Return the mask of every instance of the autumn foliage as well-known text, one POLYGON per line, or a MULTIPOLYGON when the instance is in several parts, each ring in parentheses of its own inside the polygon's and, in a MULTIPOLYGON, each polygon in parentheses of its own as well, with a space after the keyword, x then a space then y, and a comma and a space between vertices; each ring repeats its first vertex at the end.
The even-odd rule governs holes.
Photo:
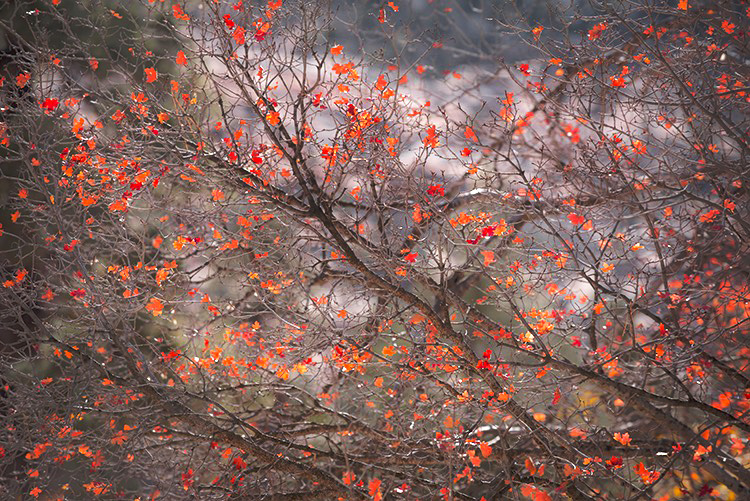
POLYGON ((562 500, 567 499, 750 499, 750 184, 748 5, 741 1, 573 2, 362 2, 354 6, 317 0, 143 0, 137 1, 17 0, 0 9, 0 143, 3 203, 0 238, 0 499, 496 499, 562 500))

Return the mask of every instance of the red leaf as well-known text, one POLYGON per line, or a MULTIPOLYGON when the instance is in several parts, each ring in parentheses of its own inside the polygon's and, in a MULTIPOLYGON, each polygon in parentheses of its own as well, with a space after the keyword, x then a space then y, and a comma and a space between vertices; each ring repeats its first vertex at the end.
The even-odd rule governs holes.
POLYGON ((552 399, 552 404, 555 405, 560 401, 561 397, 561 393, 559 389, 560 388, 556 388, 554 392, 553 401, 552 399))
POLYGON ((152 68, 145 68, 144 71, 146 75, 146 81, 149 83, 154 82, 157 78, 158 75, 156 69, 152 68))
POLYGON ((585 221, 585 217, 578 215, 574 213, 572 213, 567 216, 571 223, 574 224, 579 225, 584 223, 585 221))

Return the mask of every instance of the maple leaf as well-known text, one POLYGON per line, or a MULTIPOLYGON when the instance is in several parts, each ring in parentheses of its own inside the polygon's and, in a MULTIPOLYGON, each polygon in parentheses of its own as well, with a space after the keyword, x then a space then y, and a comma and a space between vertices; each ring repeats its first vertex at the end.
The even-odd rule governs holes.
POLYGON ((180 50, 177 54, 176 59, 176 64, 181 65, 187 65, 188 62, 185 54, 184 51, 180 50))
POLYGON ((157 78, 158 74, 155 68, 145 68, 144 71, 146 75, 146 81, 149 83, 154 82, 157 78))
POLYGON ((87 484, 83 484, 83 486, 87 491, 92 493, 97 496, 106 493, 109 489, 110 486, 101 482, 91 482, 87 484))
POLYGON ((126 434, 121 431, 120 431, 110 440, 112 444, 117 445, 122 445, 126 442, 128 438, 126 434))
POLYGON ((436 148, 439 146, 439 142, 437 138, 436 130, 436 126, 431 126, 427 131, 427 136, 423 140, 423 144, 427 147, 436 148))
POLYGON ((180 5, 175 3, 173 6, 173 14, 176 19, 180 20, 189 21, 189 16, 185 13, 183 9, 180 5))
POLYGON ((22 88, 26 86, 28 82, 31 78, 31 74, 29 73, 20 73, 16 78, 16 83, 19 88, 22 88))
POLYGON ((492 452, 492 447, 490 446, 485 442, 480 442, 480 451, 482 455, 482 456, 486 458, 490 456, 492 452))
POLYGON ((638 463, 638 464, 634 466, 634 470, 640 477, 643 483, 647 485, 653 484, 660 477, 660 473, 657 471, 651 471, 646 468, 642 461, 638 463))
POLYGON ((578 215, 574 213, 570 213, 567 217, 572 224, 579 225, 584 223, 585 221, 585 217, 578 215))
POLYGON ((723 30, 728 34, 730 34, 734 33, 736 27, 734 24, 729 22, 730 21, 723 20, 721 25, 723 30))
POLYGON ((245 37, 245 29, 238 25, 232 34, 232 37, 237 44, 240 45, 244 45, 246 40, 245 37))
POLYGON ((703 223, 709 222, 713 222, 721 213, 721 211, 717 209, 713 209, 702 215, 699 217, 699 221, 703 223))
POLYGON ((164 305, 163 305, 162 301, 155 297, 150 299, 149 303, 145 307, 147 311, 148 311, 154 316, 158 316, 162 314, 164 305))
POLYGON ((79 118, 74 120, 74 123, 72 128, 71 131, 74 135, 76 135, 83 129, 84 125, 84 120, 83 118, 79 118))
POLYGON ((561 397, 561 393, 559 389, 560 388, 556 388, 553 395, 552 404, 555 405, 560 402, 561 397))
POLYGON ((58 107, 59 103, 58 99, 51 98, 47 98, 41 105, 41 108, 49 112, 53 111, 58 107))
POLYGON ((495 256, 495 252, 493 251, 481 251, 481 253, 484 259, 483 264, 485 267, 490 265, 491 264, 496 261, 495 256))
POLYGON ((280 117, 279 113, 275 111, 271 111, 266 115, 266 119, 270 125, 275 126, 279 124, 280 122, 280 117))
POLYGON ((342 476, 342 480, 345 485, 350 485, 355 481, 356 477, 354 473, 350 471, 345 471, 342 476))
POLYGON ((127 209, 127 205, 125 201, 121 199, 119 199, 109 205, 109 210, 113 212, 118 211, 126 211, 127 209))
POLYGON ((601 35, 608 27, 608 25, 605 21, 596 25, 588 31, 588 40, 595 40, 601 37, 601 35))
POLYGON ((192 468, 189 468, 186 472, 181 475, 184 490, 187 491, 191 487, 194 482, 193 476, 194 472, 192 468))
POLYGON ((444 196, 444 187, 441 185, 433 185, 428 187, 427 194, 431 196, 444 196))
MULTIPOLYGON (((264 41, 266 36, 268 33, 268 29, 259 29, 254 33, 253 37, 256 41, 261 42, 259 41, 264 41)), ((266 22, 266 27, 268 27, 268 25, 266 22)))
POLYGON ((627 433, 622 434, 618 432, 615 433, 614 434, 614 439, 619 442, 623 445, 627 446, 631 444, 631 438, 628 432, 627 433))
POLYGON ((368 485, 369 495, 375 497, 378 492, 379 492, 380 488, 381 482, 378 478, 374 478, 374 479, 370 481, 368 485))
POLYGON ((157 285, 161 285, 163 281, 164 281, 168 278, 169 272, 167 269, 161 269, 157 271, 155 279, 157 284, 157 285))

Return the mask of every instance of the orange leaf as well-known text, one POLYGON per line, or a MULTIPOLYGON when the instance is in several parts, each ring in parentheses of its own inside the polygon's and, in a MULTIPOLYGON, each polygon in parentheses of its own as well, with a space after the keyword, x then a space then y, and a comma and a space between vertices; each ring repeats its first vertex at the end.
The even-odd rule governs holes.
POLYGON ((80 132, 84 125, 84 121, 83 117, 78 119, 74 120, 74 124, 72 129, 71 130, 73 134, 77 134, 80 132))
POLYGON ((179 4, 174 4, 173 7, 173 11, 174 17, 180 20, 184 20, 187 21, 191 18, 187 15, 179 4))
POLYGON ((280 122, 279 117, 279 113, 274 111, 275 112, 269 112, 266 116, 267 121, 270 125, 275 126, 279 124, 280 122))
POLYGON ((631 438, 628 433, 620 434, 622 433, 617 432, 615 433, 614 434, 614 439, 619 442, 623 445, 628 446, 631 442, 631 438))
POLYGON ((446 429, 449 429, 453 427, 455 423, 454 422, 453 418, 449 415, 444 419, 443 424, 446 429))
POLYGON ((346 471, 342 476, 342 481, 343 481, 345 485, 351 485, 354 481, 356 479, 356 475, 352 472, 350 471, 346 471))
POLYGON ((386 88, 388 83, 384 75, 380 74, 378 78, 375 87, 378 90, 382 90, 386 88))
POLYGON ((23 74, 19 74, 16 78, 16 84, 17 84, 19 88, 21 88, 25 87, 28 82, 31 78, 31 74, 27 73, 21 73, 23 74))
POLYGON ((484 266, 487 266, 494 262, 495 262, 495 255, 494 251, 481 251, 482 256, 483 254, 484 260, 484 266))
POLYGON ((594 40, 599 39, 603 31, 605 31, 608 27, 608 25, 605 21, 594 26, 588 33, 588 40, 594 40))
POLYGON ((120 445, 124 444, 127 440, 128 436, 121 431, 120 431, 110 440, 112 444, 116 445, 120 445))
POLYGON ((412 324, 418 324, 424 321, 425 317, 421 314, 419 313, 415 313, 411 318, 409 322, 412 324))
POLYGON ((157 298, 152 298, 146 306, 146 310, 152 313, 153 316, 157 316, 162 314, 163 310, 163 305, 162 301, 157 298))
POLYGON ((157 271, 155 280, 156 280, 157 285, 161 285, 161 283, 167 279, 169 274, 168 270, 164 269, 161 269, 157 271))
POLYGON ((238 45, 244 45, 246 40, 245 37, 245 30, 242 26, 237 26, 234 31, 232 35, 233 38, 238 45))
POLYGON ((187 59, 185 55, 184 51, 180 50, 177 54, 176 59, 176 64, 181 65, 187 65, 187 59))
POLYGON ((369 482, 368 487, 370 496, 374 497, 379 490, 380 488, 381 482, 379 479, 375 478, 373 480, 369 482))
POLYGON ((109 206, 109 210, 113 212, 116 211, 123 211, 127 210, 127 205, 124 200, 120 199, 113 203, 109 206))
POLYGON ((480 450, 483 457, 489 457, 492 452, 492 448, 485 442, 481 442, 480 445, 480 450))

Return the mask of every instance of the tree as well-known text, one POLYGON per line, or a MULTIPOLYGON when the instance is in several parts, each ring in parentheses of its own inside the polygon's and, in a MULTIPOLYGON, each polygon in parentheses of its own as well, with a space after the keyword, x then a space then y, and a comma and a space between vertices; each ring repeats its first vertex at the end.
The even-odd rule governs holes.
POLYGON ((567 10, 556 5, 369 2, 363 10, 316 1, 220 2, 10 1, 0 27, 9 42, 1 89, 3 188, 8 198, 3 223, 0 490, 7 498, 72 499, 745 499, 750 495, 748 329, 750 314, 747 11, 743 2, 576 3, 567 10))

